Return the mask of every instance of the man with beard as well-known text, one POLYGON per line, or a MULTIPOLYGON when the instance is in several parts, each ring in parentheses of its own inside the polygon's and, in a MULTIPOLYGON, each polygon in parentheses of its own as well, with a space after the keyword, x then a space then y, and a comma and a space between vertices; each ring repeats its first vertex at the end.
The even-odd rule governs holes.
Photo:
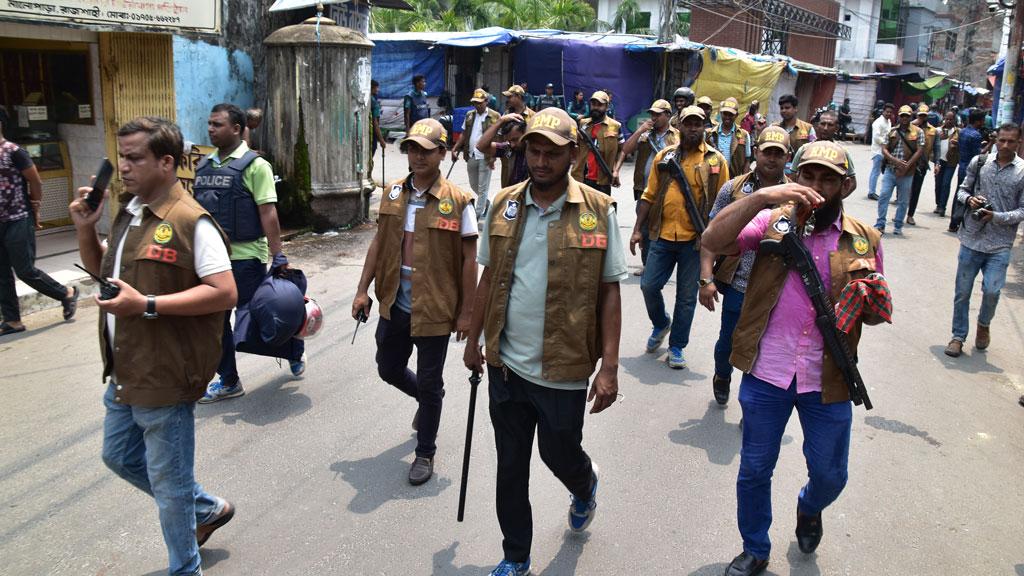
MULTIPOLYGON (((729 360, 732 350, 733 331, 739 318, 750 273, 756 255, 755 251, 747 251, 738 256, 727 256, 715 267, 715 254, 704 248, 701 252, 701 277, 698 299, 704 307, 713 312, 720 293, 722 297, 722 316, 719 338, 714 348, 715 372, 712 382, 714 396, 718 404, 723 406, 728 402, 733 368, 729 360)), ((755 153, 755 170, 743 174, 725 183, 719 192, 710 214, 711 220, 728 205, 766 187, 789 182, 784 173, 784 168, 790 157, 789 135, 780 127, 767 127, 759 137, 755 153)))
POLYGON ((738 175, 748 172, 751 151, 751 142, 749 133, 735 124, 738 111, 738 104, 735 98, 730 97, 720 103, 720 109, 721 123, 707 130, 707 142, 724 155, 731 174, 738 175))
POLYGON ((590 116, 581 120, 579 124, 579 137, 577 157, 572 173, 574 179, 607 194, 611 194, 611 186, 620 187, 618 172, 613 172, 610 177, 599 165, 597 154, 604 160, 604 164, 610 169, 616 165, 620 147, 624 140, 619 122, 607 115, 610 98, 604 91, 596 91, 590 99, 590 116), (596 146, 596 153, 585 141, 587 135, 596 146))
POLYGON ((670 125, 674 128, 679 129, 682 111, 686 108, 693 105, 696 97, 692 89, 684 86, 675 90, 672 100, 673 106, 675 113, 670 121, 670 125))
POLYGON ((875 228, 884 235, 889 203, 894 187, 897 191, 897 207, 894 222, 893 235, 901 235, 905 216, 908 209, 913 177, 919 158, 923 155, 926 142, 924 131, 911 123, 912 109, 905 105, 899 109, 898 124, 890 130, 882 153, 886 160, 886 167, 882 182, 882 186, 878 201, 877 216, 875 228))
POLYGON ((689 341, 689 334, 697 301, 698 281, 700 277, 700 235, 693 221, 696 217, 706 222, 714 196, 719 188, 719 183, 729 180, 729 170, 721 153, 706 144, 704 137, 704 111, 692 105, 681 112, 681 145, 667 147, 655 156, 646 189, 639 202, 636 221, 630 241, 630 251, 635 254, 635 246, 643 240, 642 230, 647 227, 651 242, 647 261, 641 281, 641 288, 653 330, 646 344, 647 353, 656 353, 665 339, 669 335, 668 365, 675 370, 687 367, 683 352, 689 341), (680 183, 668 172, 668 162, 678 162, 686 179, 698 214, 690 214, 680 183), (666 313, 663 289, 675 269, 677 276, 674 311, 671 317, 666 313))
POLYGON ((593 399, 592 415, 616 402, 621 312, 619 284, 627 275, 613 199, 574 180, 568 174, 577 141, 577 124, 561 109, 549 108, 533 116, 525 137, 531 180, 499 193, 486 220, 478 260, 485 267, 476 290, 476 299, 464 359, 466 367, 478 373, 487 365, 490 418, 494 429, 497 457, 496 510, 503 537, 503 558, 491 576, 528 576, 533 527, 529 496, 530 462, 536 433, 541 458, 572 495, 567 519, 571 532, 582 532, 592 523, 597 507, 598 470, 581 446, 585 404, 593 399), (601 358, 601 366, 587 395, 588 380, 601 358), (477 344, 482 330, 486 343, 486 358, 477 344))
POLYGON ((469 327, 472 314, 472 295, 477 273, 476 263, 477 221, 472 195, 451 184, 441 175, 439 167, 446 153, 447 132, 438 121, 429 118, 417 122, 398 146, 408 157, 410 175, 391 184, 389 193, 381 200, 377 232, 368 250, 351 310, 353 318, 370 314, 369 284, 374 281, 381 316, 376 334, 378 372, 381 379, 417 401, 418 407, 413 422, 417 435, 415 458, 408 475, 409 484, 422 485, 432 477, 437 436, 444 395, 443 369, 451 333, 456 332, 456 341, 462 340, 469 327), (413 372, 407 368, 414 345, 417 351, 417 370, 413 372))
MULTIPOLYGON (((637 206, 645 188, 653 165, 653 157, 665 147, 678 144, 679 131, 669 125, 672 113, 669 103, 664 100, 656 100, 648 110, 652 117, 643 122, 622 147, 615 168, 615 174, 618 174, 626 158, 635 151, 637 155, 635 161, 633 191, 637 206)), ((641 248, 642 263, 646 264, 649 240, 647 236, 647 227, 641 230, 643 237, 641 248)))
MULTIPOLYGON (((822 511, 837 498, 846 485, 852 414, 846 383, 815 325, 815 313, 798 272, 788 269, 780 255, 763 253, 757 256, 750 274, 744 304, 733 338, 732 364, 745 373, 738 394, 743 413, 741 460, 737 483, 737 516, 744 549, 727 567, 725 576, 753 576, 766 570, 770 553, 771 481, 786 426, 794 406, 800 417, 809 480, 799 493, 796 514, 796 538, 799 549, 806 554, 814 553, 823 535, 822 511)), ((801 240, 814 258, 817 270, 834 302, 849 282, 882 272, 883 262, 879 232, 844 213, 842 199, 851 193, 843 148, 833 142, 810 143, 797 167, 797 182, 762 189, 730 204, 713 219, 704 236, 704 247, 716 254, 735 255, 758 248, 762 239, 777 240, 793 226, 803 226, 800 214, 813 213, 813 230, 801 240)), ((869 312, 857 318, 849 333, 849 346, 855 355, 862 324, 872 325, 883 320, 869 312)))
POLYGON ((913 176, 909 206, 906 222, 909 225, 916 225, 914 217, 925 177, 930 171, 932 162, 938 163, 936 155, 938 149, 935 145, 937 130, 928 121, 930 110, 928 106, 922 103, 917 108, 917 117, 913 122, 925 135, 924 151, 920 156, 913 176))
POLYGON ((529 106, 529 101, 530 97, 526 92, 523 86, 513 84, 509 89, 501 93, 506 97, 507 112, 517 114, 524 120, 528 120, 535 112, 529 106))
MULTIPOLYGON (((816 131, 817 141, 834 141, 838 131, 838 114, 833 110, 827 110, 822 112, 815 128, 816 131)), ((846 151, 847 171, 847 176, 850 180, 852 189, 856 191, 857 185, 857 181, 852 157, 844 146, 846 151)), ((804 145, 799 149, 794 151, 792 159, 792 165, 798 165, 803 151, 808 146, 804 145)))

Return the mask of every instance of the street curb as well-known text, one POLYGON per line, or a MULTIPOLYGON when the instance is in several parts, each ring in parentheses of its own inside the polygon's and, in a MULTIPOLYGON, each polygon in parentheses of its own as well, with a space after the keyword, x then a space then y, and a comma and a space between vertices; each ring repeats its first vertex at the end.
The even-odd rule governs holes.
MULTIPOLYGON (((21 315, 23 316, 48 309, 60 307, 61 302, 43 295, 35 291, 33 291, 18 297, 18 301, 21 315)), ((90 297, 94 294, 98 293, 98 288, 94 280, 87 275, 64 284, 79 288, 79 305, 86 298, 90 297)))

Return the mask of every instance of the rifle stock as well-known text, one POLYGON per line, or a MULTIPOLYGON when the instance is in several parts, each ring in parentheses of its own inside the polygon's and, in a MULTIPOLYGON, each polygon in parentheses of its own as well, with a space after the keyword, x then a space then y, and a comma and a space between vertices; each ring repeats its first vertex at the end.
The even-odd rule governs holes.
POLYGON ((706 224, 703 215, 699 210, 694 197, 692 190, 680 164, 676 156, 676 151, 671 151, 666 154, 659 163, 657 169, 662 172, 667 172, 678 184, 683 194, 686 208, 692 224, 699 237, 702 236, 706 228, 706 224))
POLYGON ((590 136, 585 129, 578 130, 578 134, 581 135, 584 141, 593 153, 600 169, 609 180, 609 184, 613 178, 612 172, 600 152, 596 143, 590 136))

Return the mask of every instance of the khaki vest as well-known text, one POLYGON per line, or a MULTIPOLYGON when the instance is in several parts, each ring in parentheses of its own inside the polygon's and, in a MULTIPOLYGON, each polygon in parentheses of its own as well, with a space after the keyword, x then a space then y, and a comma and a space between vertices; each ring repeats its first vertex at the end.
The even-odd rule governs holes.
MULTIPOLYGON (((476 109, 474 108, 468 111, 464 120, 462 136, 459 138, 466 138, 466 158, 470 157, 470 151, 468 147, 470 135, 477 113, 476 109)), ((484 113, 485 117, 482 126, 481 134, 487 130, 492 125, 500 119, 500 115, 497 111, 487 108, 484 113)), ((489 158, 494 154, 488 153, 484 155, 489 158)))
MULTIPOLYGON (((731 284, 741 261, 741 255, 726 256, 715 266, 714 279, 726 284, 731 284)), ((751 180, 754 172, 753 170, 731 180, 732 186, 730 204, 745 197, 750 194, 743 190, 744 185, 751 180)), ((750 193, 755 192, 762 186, 755 180, 751 182, 752 188, 750 193)), ((791 182, 788 177, 783 176, 783 183, 791 182)))
MULTIPOLYGON (((719 189, 719 167, 724 164, 724 157, 716 150, 709 146, 705 149, 703 162, 698 166, 696 187, 694 182, 690 182, 691 188, 703 218, 706 224, 715 198, 719 189), (695 197, 699 194, 700 198, 695 197)), ((660 232, 662 224, 662 212, 667 191, 673 180, 668 172, 659 172, 657 177, 658 185, 657 197, 651 206, 648 218, 648 235, 652 240, 660 238, 660 232)), ((657 163, 662 160, 669 151, 677 151, 679 146, 667 146, 655 159, 652 171, 658 170, 657 163)))
MULTIPOLYGON (((99 329, 104 378, 113 375, 119 387, 114 398, 119 403, 144 407, 160 407, 194 402, 202 397, 220 361, 224 311, 199 316, 162 316, 149 321, 140 315, 117 317, 113 344, 108 339, 106 325, 107 314, 100 312, 99 329)), ((129 227, 132 215, 123 208, 132 197, 124 194, 109 237, 109 245, 101 261, 101 277, 113 276, 117 247, 124 236, 124 244, 118 277, 144 295, 165 295, 184 291, 199 285, 201 281, 195 272, 193 244, 195 226, 201 216, 210 216, 184 189, 177 182, 163 198, 145 208, 140 227, 129 227)), ((228 247, 228 240, 221 231, 222 239, 228 247)))
POLYGON ((936 137, 935 145, 938 146, 941 135, 940 132, 944 130, 948 130, 948 146, 946 158, 940 158, 940 160, 944 160, 948 165, 957 165, 959 160, 959 153, 958 142, 960 129, 954 126, 953 128, 947 129, 941 127, 936 129, 936 137))
MULTIPOLYGON (((749 278, 740 317, 733 335, 733 349, 730 359, 731 364, 747 374, 752 370, 758 355, 760 340, 765 331, 772 312, 784 288, 789 270, 779 254, 764 254, 759 252, 749 278)), ((844 214, 841 223, 842 229, 836 251, 829 254, 830 266, 830 296, 832 302, 836 302, 843 288, 852 280, 862 278, 875 271, 875 256, 880 240, 880 234, 876 229, 844 214), (856 237, 867 239, 868 246, 865 254, 858 254, 852 245, 856 237)), ((823 354, 822 379, 822 403, 849 401, 849 391, 841 373, 827 348, 823 354)), ((792 205, 774 209, 764 238, 780 238, 773 225, 785 215, 792 213, 792 205)), ((863 322, 859 319, 847 337, 851 351, 855 356, 863 322)), ((804 290, 802 284, 794 284, 793 289, 804 290)))
MULTIPOLYGON (((887 148, 891 154, 894 154, 897 146, 904 148, 904 161, 909 161, 915 152, 918 146, 917 142, 920 136, 921 129, 914 124, 910 124, 904 136, 913 148, 904 143, 898 132, 900 126, 894 126, 889 132, 887 139, 887 148)), ((923 151, 921 155, 926 155, 923 151)))
MULTIPOLYGON (((413 249, 411 336, 418 337, 447 335, 455 330, 455 323, 464 298, 473 296, 462 293, 463 241, 461 234, 462 217, 465 207, 474 201, 474 196, 458 188, 440 176, 425 196, 427 204, 416 213, 413 249)), ((411 188, 407 183, 409 176, 393 183, 381 200, 378 221, 379 250, 375 268, 375 290, 379 303, 379 312, 382 318, 388 319, 400 288, 403 240, 407 204, 411 188)))
MULTIPOLYGON (((650 142, 651 130, 639 137, 639 142, 636 154, 636 158, 634 168, 634 191, 641 192, 646 188, 648 179, 644 175, 644 168, 648 160, 654 152, 650 142)), ((668 131, 664 139, 664 147, 676 145, 679 143, 679 131, 669 125, 668 131)), ((657 168, 652 162, 652 170, 657 168)))
MULTIPOLYGON (((619 139, 621 135, 621 124, 613 118, 607 116, 599 127, 597 136, 594 140, 602 157, 610 170, 614 171, 619 151, 619 139)), ((582 132, 585 131, 586 136, 590 136, 590 130, 593 118, 587 117, 580 120, 579 134, 577 149, 577 158, 571 176, 579 182, 583 182, 588 156, 592 150, 586 143, 582 132)), ((611 179, 598 167, 598 177, 596 181, 598 185, 611 185, 611 179)))
MULTIPOLYGON (((800 147, 809 142, 810 133, 813 127, 810 123, 800 119, 796 119, 796 123, 794 128, 790 135, 790 149, 793 151, 799 150, 800 147)), ((781 121, 773 123, 774 126, 784 127, 781 121)))
MULTIPOLYGON (((729 168, 730 174, 742 174, 747 171, 747 165, 746 144, 749 140, 750 136, 748 132, 735 124, 735 131, 730 146, 730 157, 729 168)), ((715 148, 720 150, 718 145, 720 132, 720 125, 706 131, 706 139, 707 143, 715 148)))
MULTIPOLYGON (((599 295, 605 253, 607 249, 607 217, 610 206, 614 205, 613 198, 569 178, 566 202, 561 212, 560 225, 548 227, 549 272, 545 307, 542 376, 547 381, 575 381, 587 379, 593 372, 602 351, 600 332, 599 295)), ((489 246, 491 279, 485 307, 484 329, 487 361, 491 366, 502 366, 500 355, 500 337, 505 325, 507 307, 516 259, 524 227, 526 192, 529 180, 513 187, 504 189, 495 197, 489 215, 489 246)))
POLYGON ((937 131, 934 127, 926 123, 926 128, 921 128, 925 134, 925 148, 919 160, 919 162, 923 168, 927 168, 932 159, 936 139, 937 131))

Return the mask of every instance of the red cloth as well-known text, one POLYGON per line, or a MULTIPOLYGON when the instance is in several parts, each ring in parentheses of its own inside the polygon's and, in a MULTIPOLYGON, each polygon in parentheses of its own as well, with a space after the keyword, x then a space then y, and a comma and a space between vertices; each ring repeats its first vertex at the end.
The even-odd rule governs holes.
POLYGON ((892 300, 891 293, 886 280, 881 274, 873 273, 864 278, 852 281, 844 287, 835 306, 838 328, 848 334, 857 320, 866 314, 870 314, 883 318, 886 322, 891 323, 892 307, 892 300))
MULTIPOLYGON (((600 176, 600 170, 594 153, 592 149, 590 149, 587 158, 586 170, 584 176, 586 178, 594 181, 598 181, 600 176)), ((595 124, 591 126, 590 137, 596 143, 600 125, 595 124)))

